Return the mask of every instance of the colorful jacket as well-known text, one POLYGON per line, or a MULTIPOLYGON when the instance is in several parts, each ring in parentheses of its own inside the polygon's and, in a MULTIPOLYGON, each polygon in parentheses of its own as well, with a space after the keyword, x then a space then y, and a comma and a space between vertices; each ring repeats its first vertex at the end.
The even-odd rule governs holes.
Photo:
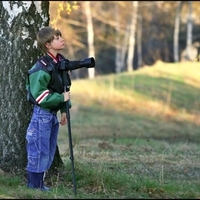
POLYGON ((55 57, 49 53, 47 53, 47 55, 40 58, 35 64, 28 72, 28 79, 26 83, 26 89, 29 90, 36 104, 44 109, 48 111, 52 111, 50 110, 56 111, 60 110, 62 112, 60 113, 66 112, 66 104, 64 101, 64 95, 62 94, 64 91, 63 78, 62 73, 69 73, 65 71, 61 71, 58 69, 59 61, 63 59, 64 57, 60 54, 57 55, 57 58, 53 58, 55 57))

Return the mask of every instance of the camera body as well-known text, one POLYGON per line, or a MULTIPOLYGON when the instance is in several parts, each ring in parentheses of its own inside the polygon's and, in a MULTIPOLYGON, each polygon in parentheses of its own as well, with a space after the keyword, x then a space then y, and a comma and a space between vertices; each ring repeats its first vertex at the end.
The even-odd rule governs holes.
POLYGON ((92 57, 88 58, 87 58, 83 60, 79 60, 71 61, 67 59, 63 59, 60 63, 58 67, 59 70, 64 71, 74 70, 82 68, 94 68, 95 66, 95 59, 92 57))

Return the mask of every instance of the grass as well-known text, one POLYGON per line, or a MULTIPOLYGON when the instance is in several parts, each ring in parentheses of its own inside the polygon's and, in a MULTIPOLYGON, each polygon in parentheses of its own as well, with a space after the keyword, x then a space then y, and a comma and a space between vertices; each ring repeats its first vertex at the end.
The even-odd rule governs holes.
POLYGON ((60 127, 58 142, 64 164, 63 168, 59 169, 56 175, 47 174, 46 184, 54 189, 50 192, 41 192, 26 188, 26 178, 22 175, 0 173, 0 198, 31 199, 112 199, 132 199, 136 198, 147 199, 200 199, 200 142, 199 131, 200 125, 199 114, 200 66, 199 62, 178 63, 177 64, 157 62, 155 66, 142 68, 136 71, 102 76, 98 76, 93 80, 72 80, 71 93, 72 107, 70 111, 71 117, 71 130, 73 142, 74 161, 77 193, 75 196, 72 181, 72 172, 69 147, 67 126, 60 127))

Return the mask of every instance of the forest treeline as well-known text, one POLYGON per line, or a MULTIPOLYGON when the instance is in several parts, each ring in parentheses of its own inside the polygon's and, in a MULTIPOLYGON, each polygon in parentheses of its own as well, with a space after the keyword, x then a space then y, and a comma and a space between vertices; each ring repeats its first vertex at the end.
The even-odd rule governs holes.
MULTIPOLYGON (((164 62, 178 62, 186 60, 196 61, 198 57, 200 24, 200 16, 199 18, 200 5, 200 1, 109 1, 78 1, 74 2, 62 1, 50 1, 50 25, 58 28, 61 30, 66 41, 66 48, 64 52, 65 56, 71 60, 77 60, 92 56, 96 58, 95 74, 100 74, 119 73, 125 71, 130 71, 138 69, 146 65, 153 65, 156 61, 160 60, 164 62)), ((81 69, 78 75, 75 73, 76 76, 82 77, 87 76, 86 70, 81 69)))

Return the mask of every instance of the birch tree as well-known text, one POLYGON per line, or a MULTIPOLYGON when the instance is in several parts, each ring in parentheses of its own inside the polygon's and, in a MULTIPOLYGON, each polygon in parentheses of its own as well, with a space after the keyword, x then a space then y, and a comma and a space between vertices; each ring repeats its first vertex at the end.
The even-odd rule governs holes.
POLYGON ((186 60, 190 60, 190 53, 192 42, 192 30, 193 26, 192 11, 192 1, 188 1, 188 8, 189 10, 188 15, 187 30, 186 45, 186 60))
POLYGON ((116 28, 116 54, 115 63, 116 67, 114 68, 116 68, 115 72, 118 73, 120 73, 122 69, 123 63, 122 65, 121 55, 120 57, 121 53, 120 37, 120 26, 119 15, 120 17, 119 12, 119 5, 117 4, 113 5, 115 6, 115 12, 116 28))
POLYGON ((178 45, 179 40, 179 36, 180 20, 180 13, 182 4, 181 1, 177 1, 177 6, 175 20, 174 35, 173 47, 174 49, 174 62, 179 62, 179 43, 178 45))
MULTIPOLYGON (((89 1, 85 1, 85 11, 87 23, 87 29, 88 37, 87 35, 88 46, 89 50, 88 51, 89 57, 95 57, 94 40, 94 33, 93 29, 92 16, 91 12, 90 3, 89 1)), ((95 76, 95 72, 94 68, 88 68, 88 75, 90 79, 93 79, 95 76)))
POLYGON ((136 28, 137 18, 138 2, 139 1, 133 1, 132 4, 133 9, 132 14, 132 21, 130 25, 130 29, 129 42, 128 54, 127 61, 127 71, 133 71, 133 64, 134 56, 135 40, 135 36, 136 28))
POLYGON ((138 70, 141 66, 142 68, 142 17, 140 14, 138 17, 138 21, 137 26, 138 24, 137 28, 138 26, 137 31, 137 58, 138 56, 137 64, 137 68, 138 70))
POLYGON ((0 1, 0 13, 1 17, 0 28, 0 47, 1 51, 0 58, 0 96, 1 100, 0 107, 1 111, 0 116, 0 168, 6 172, 22 169, 26 166, 27 159, 26 158, 26 150, 25 135, 32 112, 32 108, 26 98, 26 94, 25 81, 27 70, 31 68, 36 61, 39 53, 36 46, 36 34, 39 29, 44 26, 47 26, 49 21, 49 1, 0 1))
POLYGON ((118 73, 122 72, 125 68, 126 53, 127 53, 128 46, 129 28, 129 23, 126 24, 124 29, 122 26, 123 20, 124 15, 119 11, 120 6, 122 7, 121 11, 125 7, 125 3, 123 2, 117 2, 114 4, 115 22, 115 26, 116 32, 115 43, 114 47, 116 48, 115 68, 115 72, 118 73))

